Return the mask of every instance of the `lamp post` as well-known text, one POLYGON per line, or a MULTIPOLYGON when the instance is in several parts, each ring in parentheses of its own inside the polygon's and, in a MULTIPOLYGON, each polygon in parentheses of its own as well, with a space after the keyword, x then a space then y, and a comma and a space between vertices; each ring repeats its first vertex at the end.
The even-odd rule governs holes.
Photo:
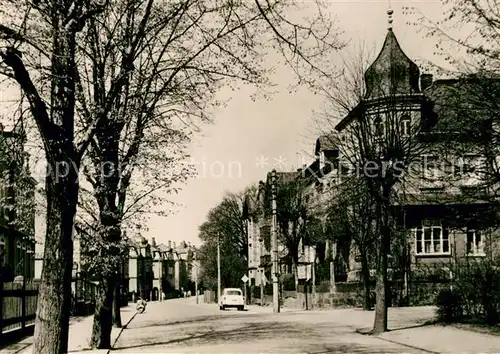
POLYGON ((279 286, 278 279, 279 275, 278 256, 277 228, 277 221, 276 188, 276 170, 271 171, 271 181, 272 203, 272 243, 272 266, 273 298, 273 313, 280 313, 279 298, 279 286))
POLYGON ((217 300, 220 305, 221 287, 221 278, 220 259, 220 234, 218 234, 217 241, 217 267, 218 281, 217 300))
POLYGON ((199 304, 198 287, 198 265, 197 258, 197 254, 195 251, 194 255, 194 259, 195 275, 195 288, 196 304, 199 304))

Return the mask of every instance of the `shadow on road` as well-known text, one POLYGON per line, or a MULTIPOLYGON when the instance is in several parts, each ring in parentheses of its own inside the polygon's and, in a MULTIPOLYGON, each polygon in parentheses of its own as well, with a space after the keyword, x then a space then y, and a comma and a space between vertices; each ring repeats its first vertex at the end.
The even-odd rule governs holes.
MULTIPOLYGON (((173 323, 164 324, 156 329, 156 336, 143 337, 141 343, 124 343, 115 347, 113 351, 132 350, 139 352, 147 352, 149 348, 167 346, 182 352, 182 348, 212 345, 246 345, 243 343, 251 343, 256 344, 260 341, 265 342, 272 341, 280 346, 280 352, 296 352, 300 346, 300 353, 337 353, 341 352, 350 353, 400 353, 402 348, 394 349, 384 346, 377 346, 357 343, 341 335, 348 333, 352 335, 353 331, 344 327, 343 331, 337 328, 325 336, 325 332, 316 326, 311 326, 288 322, 255 322, 242 324, 235 328, 222 328, 213 323, 205 323, 201 328, 199 322, 196 328, 183 327, 173 333, 169 329, 173 323), (160 340, 166 334, 173 339, 165 340, 160 340)), ((191 320, 176 322, 182 324, 198 321, 191 320)), ((203 321, 211 321, 206 316, 203 321)), ((213 316, 212 320, 221 318, 213 316)))

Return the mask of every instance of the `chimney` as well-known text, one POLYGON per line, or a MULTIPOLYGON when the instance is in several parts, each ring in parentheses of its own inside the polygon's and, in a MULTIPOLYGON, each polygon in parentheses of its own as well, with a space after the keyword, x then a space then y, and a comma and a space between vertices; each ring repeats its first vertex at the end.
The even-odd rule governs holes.
POLYGON ((172 243, 169 239, 168 243, 168 247, 169 249, 172 248, 172 243))
POLYGON ((188 245, 188 247, 191 248, 191 242, 189 240, 188 245))
POLYGON ((176 246, 176 242, 174 240, 172 248, 174 248, 175 250, 176 246))
POLYGON ((433 79, 433 75, 431 74, 422 74, 420 80, 421 91, 424 91, 432 85, 433 79))
POLYGON ((153 247, 156 247, 156 242, 154 237, 153 236, 151 240, 153 241, 151 243, 153 247))

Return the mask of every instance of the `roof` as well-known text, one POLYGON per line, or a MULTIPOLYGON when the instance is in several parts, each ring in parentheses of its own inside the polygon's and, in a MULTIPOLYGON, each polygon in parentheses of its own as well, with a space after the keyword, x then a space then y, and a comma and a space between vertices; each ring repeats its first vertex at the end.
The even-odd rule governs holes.
POLYGON ((315 154, 316 155, 321 151, 325 151, 336 150, 339 148, 337 147, 338 137, 337 132, 332 132, 332 133, 325 135, 320 136, 316 141, 315 154))
MULTIPOLYGON (((295 180, 296 178, 300 176, 300 173, 296 171, 292 172, 276 172, 276 176, 277 182, 287 182, 295 180)), ((272 172, 268 172, 266 180, 266 184, 270 184, 272 172)))
POLYGON ((386 36, 383 46, 378 56, 365 73, 366 93, 364 99, 373 99, 396 94, 411 94, 420 92, 419 83, 420 72, 418 66, 403 52, 392 29, 389 29, 386 36))

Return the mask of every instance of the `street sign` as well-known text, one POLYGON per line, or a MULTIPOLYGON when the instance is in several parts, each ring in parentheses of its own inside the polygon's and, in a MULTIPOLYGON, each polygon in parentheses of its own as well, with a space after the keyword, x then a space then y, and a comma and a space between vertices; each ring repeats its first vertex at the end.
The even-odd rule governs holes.
POLYGON ((305 265, 300 265, 297 267, 298 279, 306 279, 307 276, 306 267, 305 265))
POLYGON ((278 282, 278 279, 276 275, 273 275, 272 278, 273 282, 278 282))
POLYGON ((310 265, 306 265, 306 281, 309 281, 311 279, 312 275, 312 265, 308 264, 310 265))
POLYGON ((244 276, 240 279, 245 283, 250 279, 245 275, 242 275, 244 276))

